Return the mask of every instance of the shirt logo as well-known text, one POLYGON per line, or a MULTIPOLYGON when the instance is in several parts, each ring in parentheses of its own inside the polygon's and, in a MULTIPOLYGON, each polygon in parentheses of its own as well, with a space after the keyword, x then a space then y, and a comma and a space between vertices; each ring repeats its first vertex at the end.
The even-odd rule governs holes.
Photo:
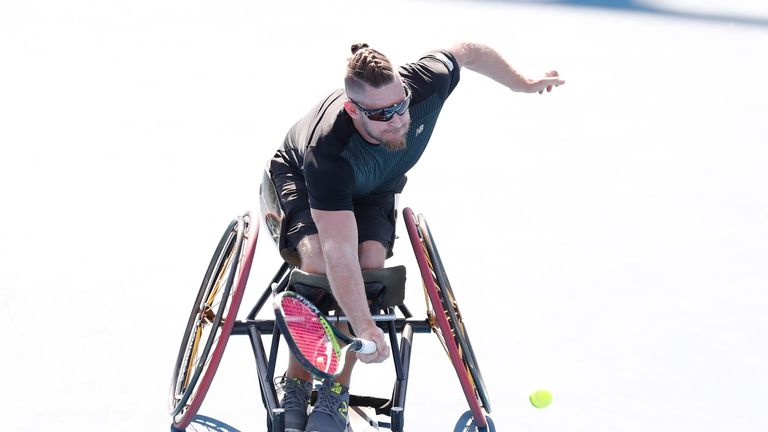
POLYGON ((414 135, 418 136, 424 130, 424 126, 422 123, 421 126, 420 124, 416 130, 416 134, 414 135))

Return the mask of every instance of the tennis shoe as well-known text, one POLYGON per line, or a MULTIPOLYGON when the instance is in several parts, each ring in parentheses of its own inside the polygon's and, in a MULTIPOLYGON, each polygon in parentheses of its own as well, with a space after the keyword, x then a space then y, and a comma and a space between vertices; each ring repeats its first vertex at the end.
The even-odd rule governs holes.
POLYGON ((282 395, 280 402, 281 408, 285 409, 285 432, 304 432, 308 418, 307 409, 310 401, 312 389, 312 383, 308 381, 304 381, 297 378, 288 378, 284 376, 277 378, 275 384, 277 389, 282 395))
POLYGON ((309 418, 305 432, 343 432, 347 430, 348 422, 349 398, 349 390, 342 385, 329 379, 325 379, 317 389, 317 400, 314 408, 309 418))

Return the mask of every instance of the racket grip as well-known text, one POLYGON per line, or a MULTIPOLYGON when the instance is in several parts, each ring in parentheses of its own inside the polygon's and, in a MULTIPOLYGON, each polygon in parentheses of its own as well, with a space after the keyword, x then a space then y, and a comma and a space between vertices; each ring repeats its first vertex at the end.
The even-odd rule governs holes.
POLYGON ((375 342, 370 340, 364 339, 355 339, 353 345, 352 350, 365 354, 373 353, 377 351, 377 346, 375 342))

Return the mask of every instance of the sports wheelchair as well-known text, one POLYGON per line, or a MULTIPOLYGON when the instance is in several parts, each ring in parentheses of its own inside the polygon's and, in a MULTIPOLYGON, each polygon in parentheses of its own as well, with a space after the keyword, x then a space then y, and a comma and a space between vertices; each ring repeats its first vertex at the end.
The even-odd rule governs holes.
MULTIPOLYGON (((252 264, 261 222, 247 213, 237 217, 229 223, 216 248, 194 302, 175 363, 169 396, 169 404, 173 430, 184 430, 194 419, 204 399, 218 367, 230 335, 244 335, 249 336, 255 358, 262 401, 267 413, 267 427, 270 432, 284 432, 284 412, 280 407, 274 381, 281 334, 273 319, 257 319, 257 315, 274 295, 285 290, 294 290, 329 310, 335 305, 326 276, 301 272, 297 255, 284 248, 281 242, 286 229, 281 208, 269 173, 265 172, 260 192, 261 213, 270 235, 285 260, 244 320, 236 320, 252 264), (269 351, 265 350, 264 337, 269 338, 269 351)), ((406 393, 408 385, 413 338, 414 333, 435 333, 455 369, 469 408, 458 420, 454 432, 496 432, 490 416, 491 408, 485 385, 453 291, 447 277, 432 235, 423 216, 416 216, 410 208, 405 208, 402 213, 421 276, 426 300, 426 318, 417 320, 403 303, 406 277, 405 265, 363 271, 366 292, 373 318, 389 337, 395 378, 390 399, 350 394, 350 407, 374 429, 400 432, 404 430, 406 393), (374 418, 369 417, 361 408, 376 412, 374 418)))

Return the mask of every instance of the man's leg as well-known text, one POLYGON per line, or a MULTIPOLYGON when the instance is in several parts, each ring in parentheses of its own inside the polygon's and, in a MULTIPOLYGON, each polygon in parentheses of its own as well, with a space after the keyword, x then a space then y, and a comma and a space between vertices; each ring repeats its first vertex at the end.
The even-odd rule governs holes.
POLYGON ((368 240, 360 244, 358 248, 361 268, 362 270, 371 269, 379 269, 384 267, 387 251, 383 244, 375 240, 368 240))
MULTIPOLYGON (((383 268, 387 250, 382 244, 376 241, 366 241, 359 246, 359 257, 362 270, 383 268)), ((347 355, 344 368, 335 380, 348 388, 350 388, 352 371, 357 361, 357 357, 355 352, 349 351, 347 355)), ((337 328, 347 335, 352 336, 348 330, 347 324, 338 324, 337 328)))
MULTIPOLYGON (((283 398, 281 405, 286 411, 291 410, 290 416, 286 416, 286 430, 292 432, 304 432, 308 417, 306 411, 311 393, 313 378, 301 365, 291 352, 289 355, 288 365, 283 384, 291 393, 286 393, 287 399, 283 398)), ((301 269, 307 272, 317 274, 325 274, 325 265, 320 247, 318 234, 305 236, 299 243, 297 249, 301 258, 301 269)))
MULTIPOLYGON (((310 212, 303 176, 297 172, 287 172, 281 161, 273 161, 271 173, 271 180, 277 193, 280 204, 285 216, 284 230, 280 233, 279 246, 282 255, 284 250, 291 252, 296 251, 299 243, 302 239, 316 233, 310 212), (281 168, 274 172, 274 167, 281 168)), ((291 355, 289 359, 289 366, 284 376, 276 380, 276 388, 279 393, 281 406, 285 411, 285 432, 304 432, 307 424, 308 418, 307 410, 309 405, 313 381, 309 373, 299 366, 291 355)), ((315 264, 324 270, 324 263, 315 264)), ((308 263, 314 262, 311 258, 306 258, 308 263)))
MULTIPOLYGON (((302 258, 301 269, 309 273, 320 274, 325 274, 325 263, 320 246, 318 235, 311 235, 301 240, 297 248, 302 258)), ((365 241, 358 247, 361 269, 375 269, 384 267, 387 250, 379 241, 365 241)), ((350 386, 352 371, 357 359, 355 352, 348 352, 345 367, 335 380, 346 387, 350 386)), ((287 376, 291 378, 298 378, 306 381, 312 377, 310 375, 291 354, 289 360, 287 376)), ((338 327, 348 335, 347 327, 345 324, 338 327)))
MULTIPOLYGON (((318 234, 314 234, 303 238, 298 244, 297 249, 301 258, 301 270, 309 273, 318 274, 326 274, 325 263, 320 245, 318 234)), ((299 363, 291 353, 290 355, 286 375, 290 378, 298 378, 307 382, 313 378, 299 363)))
MULTIPOLYGON (((318 389, 318 396, 315 408, 310 416, 305 431, 316 432, 342 431, 346 429, 348 421, 349 399, 349 390, 352 372, 357 360, 356 353, 348 351, 344 368, 338 377, 332 380, 323 380, 322 384, 318 389)), ((364 241, 358 248, 360 265, 363 270, 383 267, 386 256, 387 250, 379 241, 364 241)), ((336 326, 344 333, 349 334, 348 327, 345 323, 336 326)), ((316 260, 313 264, 318 265, 320 260, 316 260)), ((306 251, 311 253, 316 251, 306 251)))
MULTIPOLYGON (((311 376, 291 354, 285 379, 292 395, 289 399, 291 409, 286 409, 286 427, 291 419, 292 431, 314 430, 326 432, 334 430, 342 430, 346 427, 349 396, 348 389, 351 379, 351 374, 357 359, 353 352, 340 376, 337 380, 325 380, 318 391, 318 403, 307 424, 305 391, 312 381, 311 376)), ((316 228, 312 220, 307 198, 306 188, 302 177, 295 173, 272 176, 286 215, 286 225, 285 238, 286 246, 295 248, 301 259, 301 269, 307 272, 317 274, 326 274, 326 267, 316 228)), ((383 202, 377 200, 364 202, 360 207, 356 203, 355 211, 360 239, 358 254, 362 269, 382 268, 389 250, 383 244, 391 244, 394 239, 394 221, 386 216, 392 209, 391 196, 383 202)), ((287 402, 284 397, 280 403, 287 402)))

